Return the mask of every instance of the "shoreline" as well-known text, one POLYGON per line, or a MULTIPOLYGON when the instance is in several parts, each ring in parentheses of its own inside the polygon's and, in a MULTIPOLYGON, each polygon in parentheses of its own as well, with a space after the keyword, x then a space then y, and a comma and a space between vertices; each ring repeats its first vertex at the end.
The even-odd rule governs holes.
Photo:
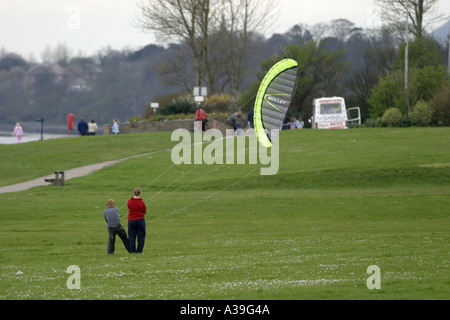
MULTIPOLYGON (((0 131, 0 145, 4 145, 17 144, 17 141, 16 136, 9 132, 0 131)), ((41 140, 41 134, 39 133, 27 133, 23 135, 21 143, 25 143, 30 142, 37 141, 41 140)), ((69 136, 66 134, 58 134, 44 133, 43 138, 43 140, 55 139, 60 138, 65 138, 69 136)))

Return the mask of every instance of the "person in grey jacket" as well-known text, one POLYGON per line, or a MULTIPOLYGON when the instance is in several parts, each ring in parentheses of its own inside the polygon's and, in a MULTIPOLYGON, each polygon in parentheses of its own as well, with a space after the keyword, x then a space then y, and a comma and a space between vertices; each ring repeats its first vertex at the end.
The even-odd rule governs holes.
POLYGON ((126 231, 122 226, 119 216, 119 209, 115 206, 115 202, 113 199, 107 200, 107 207, 104 211, 104 215, 108 230, 109 234, 107 254, 114 254, 115 248, 115 241, 116 233, 120 237, 128 253, 129 250, 129 242, 126 231))

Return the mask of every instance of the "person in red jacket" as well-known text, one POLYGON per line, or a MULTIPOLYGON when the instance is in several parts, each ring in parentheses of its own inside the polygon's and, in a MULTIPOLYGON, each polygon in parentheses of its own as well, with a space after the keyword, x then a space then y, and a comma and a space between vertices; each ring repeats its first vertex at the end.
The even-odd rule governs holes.
POLYGON ((196 111, 195 116, 195 120, 197 121, 201 121, 202 123, 202 131, 204 132, 206 131, 206 127, 207 123, 209 120, 207 115, 203 109, 199 106, 196 111))
POLYGON ((146 225, 144 217, 146 213, 146 206, 144 202, 140 197, 142 191, 138 188, 135 188, 134 192, 134 196, 128 200, 128 224, 129 246, 129 253, 142 253, 144 247, 146 232, 146 225), (136 237, 137 239, 137 249, 136 246, 136 237))

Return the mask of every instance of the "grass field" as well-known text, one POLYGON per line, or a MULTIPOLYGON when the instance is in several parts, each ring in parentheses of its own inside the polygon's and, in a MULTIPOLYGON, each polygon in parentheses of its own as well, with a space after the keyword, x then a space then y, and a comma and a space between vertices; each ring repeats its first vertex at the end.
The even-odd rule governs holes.
MULTIPOLYGON (((449 299, 450 128, 371 129, 367 128, 337 131, 295 130, 282 132, 280 140, 280 167, 277 176, 260 176, 259 165, 172 165, 170 150, 128 160, 81 178, 69 180, 64 187, 45 186, 15 193, 0 194, 0 299, 296 299, 449 299), (141 187, 148 208, 146 244, 142 255, 129 255, 117 238, 115 255, 106 255, 108 233, 103 215, 107 198, 114 198, 121 214, 127 213, 126 202, 135 186, 141 187), (81 288, 72 290, 67 287, 67 268, 72 265, 80 267, 81 288), (380 268, 381 289, 369 290, 367 268, 373 264, 380 268)), ((68 169, 87 164, 173 148, 175 143, 170 141, 170 133, 68 138, 0 146, 0 185, 4 186, 51 174, 56 169, 68 169)), ((126 216, 121 220, 126 228, 126 216)))

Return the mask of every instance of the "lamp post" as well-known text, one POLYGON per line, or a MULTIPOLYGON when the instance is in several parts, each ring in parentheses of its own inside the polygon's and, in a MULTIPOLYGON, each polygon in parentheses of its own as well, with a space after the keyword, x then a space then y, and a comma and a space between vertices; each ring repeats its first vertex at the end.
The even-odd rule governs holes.
POLYGON ((450 26, 449 24, 448 40, 448 72, 450 76, 450 26))
POLYGON ((205 98, 207 95, 207 87, 194 87, 193 92, 195 102, 197 102, 199 107, 200 107, 201 103, 204 102, 205 98))
POLYGON ((41 122, 41 140, 43 140, 43 124, 45 119, 44 118, 40 118, 40 119, 35 120, 41 122))
POLYGON ((409 16, 408 18, 409 10, 409 0, 406 0, 406 11, 405 32, 405 40, 406 44, 405 49, 405 97, 407 106, 408 114, 410 113, 409 97, 408 82, 408 70, 409 42, 409 16))

